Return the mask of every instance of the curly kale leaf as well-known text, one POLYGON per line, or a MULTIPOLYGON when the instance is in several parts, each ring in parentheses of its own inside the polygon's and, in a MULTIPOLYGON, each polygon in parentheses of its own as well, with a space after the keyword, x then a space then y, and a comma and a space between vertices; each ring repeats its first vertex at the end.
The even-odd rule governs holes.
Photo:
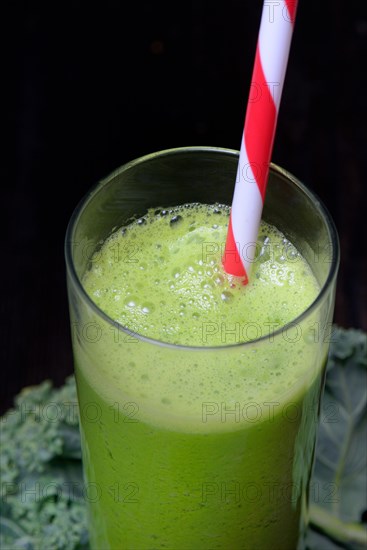
POLYGON ((0 514, 0 548, 12 550, 83 550, 88 548, 87 522, 82 479, 81 455, 75 380, 71 376, 61 389, 53 389, 49 380, 36 387, 25 388, 15 399, 15 408, 8 411, 0 420, 0 432, 2 444, 0 459, 1 489, 0 514))

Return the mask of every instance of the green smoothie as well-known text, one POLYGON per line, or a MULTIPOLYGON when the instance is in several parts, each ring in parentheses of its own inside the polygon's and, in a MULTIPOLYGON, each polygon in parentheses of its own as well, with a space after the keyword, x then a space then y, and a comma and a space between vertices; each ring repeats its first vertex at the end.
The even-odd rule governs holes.
POLYGON ((279 330, 300 315, 316 298, 320 289, 309 266, 296 249, 277 229, 262 222, 251 280, 247 286, 222 271, 221 261, 228 223, 229 209, 225 205, 195 205, 150 210, 144 217, 114 231, 94 255, 82 284, 93 301, 117 324, 99 319, 93 307, 74 321, 74 349, 80 407, 84 465, 90 505, 92 546, 95 550, 146 549, 295 549, 305 510, 308 478, 312 464, 323 366, 312 331, 318 320, 315 312, 307 321, 279 330))

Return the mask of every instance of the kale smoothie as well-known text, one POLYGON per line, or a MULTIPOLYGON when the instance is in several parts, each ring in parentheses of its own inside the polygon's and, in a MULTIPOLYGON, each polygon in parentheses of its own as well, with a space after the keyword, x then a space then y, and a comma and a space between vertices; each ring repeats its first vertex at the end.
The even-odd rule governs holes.
POLYGON ((221 261, 228 223, 229 208, 221 204, 203 205, 195 203, 171 208, 156 208, 122 228, 116 227, 95 252, 81 283, 91 299, 108 317, 100 315, 95 307, 85 308, 79 317, 72 316, 74 352, 80 411, 84 466, 90 515, 91 544, 94 550, 150 549, 191 550, 204 549, 295 550, 306 509, 308 479, 312 465, 325 354, 316 343, 314 328, 319 321, 317 312, 311 313, 307 322, 290 324, 312 304, 321 290, 310 267, 296 248, 274 227, 262 221, 250 283, 246 285, 223 272, 221 261))

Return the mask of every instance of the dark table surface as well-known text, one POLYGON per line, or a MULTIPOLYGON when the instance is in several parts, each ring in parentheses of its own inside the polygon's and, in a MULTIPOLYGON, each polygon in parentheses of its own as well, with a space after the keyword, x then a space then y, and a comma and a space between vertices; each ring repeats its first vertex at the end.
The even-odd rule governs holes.
MULTIPOLYGON (((155 150, 186 145, 210 145, 239 149, 262 5, 262 1, 237 0, 183 3, 106 1, 95 6, 75 0, 61 4, 49 3, 41 9, 24 2, 8 2, 2 24, 7 34, 3 78, 7 149, 2 187, 2 213, 6 223, 2 263, 2 366, 1 409, 6 409, 19 389, 49 377, 59 385, 72 370, 63 249, 64 231, 74 207, 90 186, 124 162, 155 150)), ((367 11, 363 1, 321 3, 315 0, 300 1, 272 160, 295 174, 318 194, 330 210, 340 234, 342 256, 336 302, 335 321, 342 326, 367 329, 366 300, 366 114, 367 11)))

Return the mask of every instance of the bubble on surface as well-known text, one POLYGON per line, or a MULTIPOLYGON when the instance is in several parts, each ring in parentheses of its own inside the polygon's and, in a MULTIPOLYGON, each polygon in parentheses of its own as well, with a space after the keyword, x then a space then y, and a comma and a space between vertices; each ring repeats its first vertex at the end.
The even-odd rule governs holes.
POLYGON ((142 309, 143 313, 147 314, 152 313, 153 313, 155 309, 155 305, 151 302, 147 302, 142 305, 142 309))
POLYGON ((176 215, 171 218, 170 223, 171 226, 174 226, 180 223, 182 220, 183 219, 181 215, 176 215))
POLYGON ((227 303, 233 300, 233 296, 234 297, 232 293, 228 291, 224 291, 221 293, 221 297, 222 301, 227 303))

